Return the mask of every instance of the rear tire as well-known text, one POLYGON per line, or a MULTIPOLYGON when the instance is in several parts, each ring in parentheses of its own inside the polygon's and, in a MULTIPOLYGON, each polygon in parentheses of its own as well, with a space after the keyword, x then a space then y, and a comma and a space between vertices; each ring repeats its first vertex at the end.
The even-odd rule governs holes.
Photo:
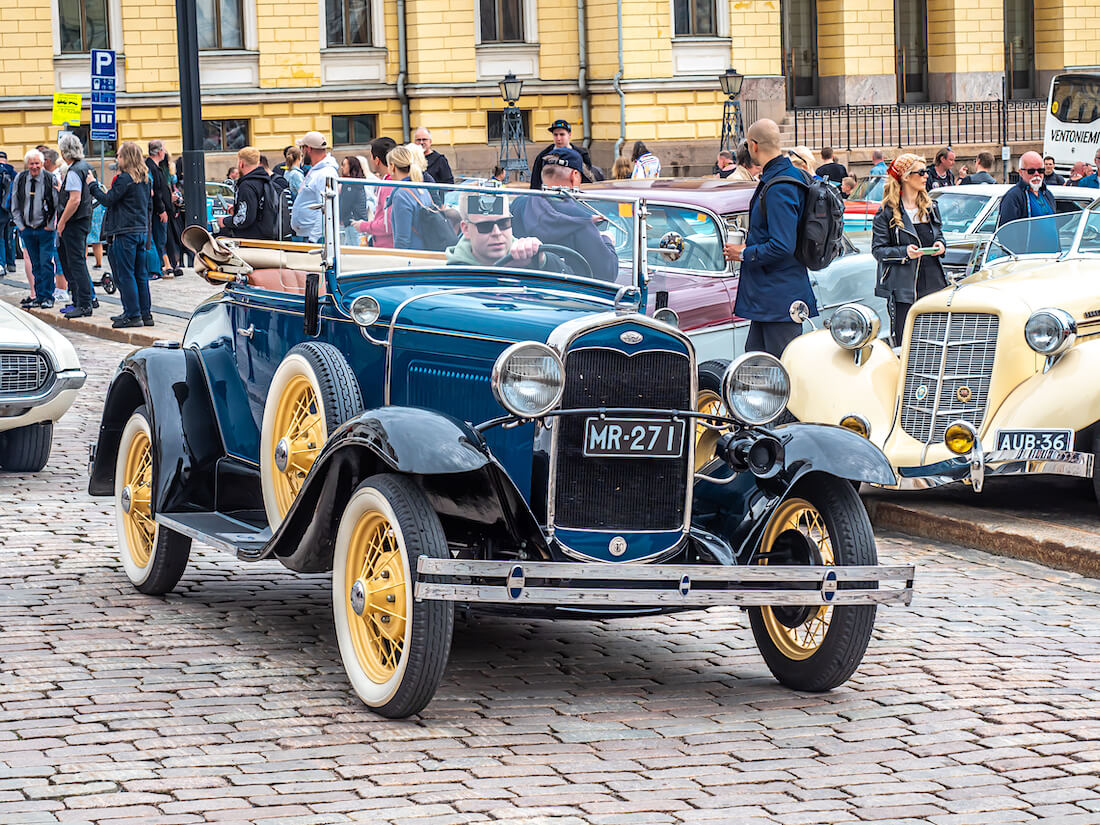
POLYGON ((52 448, 53 422, 47 421, 13 429, 0 435, 0 467, 11 472, 37 472, 43 469, 48 461, 52 448))

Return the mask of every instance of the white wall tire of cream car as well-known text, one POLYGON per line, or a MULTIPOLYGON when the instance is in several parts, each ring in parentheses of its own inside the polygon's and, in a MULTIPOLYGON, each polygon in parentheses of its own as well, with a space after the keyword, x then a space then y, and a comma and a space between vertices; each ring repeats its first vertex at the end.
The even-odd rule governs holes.
POLYGON ((360 387, 345 357, 336 347, 326 343, 306 342, 292 347, 277 368, 268 391, 261 427, 260 464, 261 489, 266 513, 272 530, 278 528, 301 488, 313 464, 331 433, 344 422, 363 411, 360 387))
POLYGON ((335 545, 332 576, 334 620, 340 654, 349 680, 361 700, 378 714, 390 718, 403 718, 421 711, 431 699, 441 680, 449 654, 453 627, 453 605, 450 601, 413 599, 416 557, 423 555, 435 558, 450 558, 443 527, 422 490, 410 479, 389 473, 369 477, 356 488, 341 517, 335 545))
POLYGON ((115 508, 120 556, 126 575, 138 591, 151 595, 160 595, 171 591, 183 575, 189 558, 191 539, 154 522, 153 501, 156 472, 153 436, 146 408, 142 405, 131 416, 125 426, 120 440, 115 469, 115 508))

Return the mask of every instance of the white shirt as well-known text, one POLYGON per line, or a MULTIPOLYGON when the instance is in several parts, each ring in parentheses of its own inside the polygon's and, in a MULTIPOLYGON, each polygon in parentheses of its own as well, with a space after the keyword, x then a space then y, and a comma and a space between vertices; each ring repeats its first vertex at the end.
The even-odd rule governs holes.
POLYGON ((306 238, 312 242, 320 242, 323 238, 323 210, 310 209, 310 205, 321 204, 327 179, 339 177, 339 166, 331 154, 327 154, 321 161, 311 167, 302 184, 294 201, 291 217, 291 226, 295 234, 306 238))
POLYGON ((631 179, 648 179, 659 178, 661 167, 659 159, 651 153, 645 153, 637 159, 632 171, 631 179))

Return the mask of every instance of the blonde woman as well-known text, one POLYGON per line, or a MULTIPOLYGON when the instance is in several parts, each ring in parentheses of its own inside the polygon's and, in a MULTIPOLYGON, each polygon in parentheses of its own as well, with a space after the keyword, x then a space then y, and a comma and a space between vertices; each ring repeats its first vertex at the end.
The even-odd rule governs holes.
POLYGON ((807 171, 812 177, 815 173, 815 169, 816 161, 812 150, 808 147, 801 145, 786 150, 788 156, 794 166, 807 171))
POLYGON ((119 290, 123 306, 122 314, 112 318, 114 328, 153 326, 147 270, 145 260, 151 213, 151 185, 142 153, 136 142, 126 141, 120 146, 117 153, 118 174, 110 190, 104 190, 89 171, 86 178, 92 198, 107 207, 100 234, 111 241, 108 253, 111 269, 119 290))
POLYGON ((612 179, 617 180, 630 179, 634 164, 629 157, 621 155, 615 159, 612 169, 612 179))
MULTIPOLYGON (((393 244, 395 248, 421 250, 427 248, 417 229, 417 210, 431 205, 431 199, 426 197, 424 192, 410 187, 396 187, 389 196, 387 204, 390 208, 393 233, 393 244)), ((423 170, 413 150, 409 146, 399 145, 389 151, 386 160, 391 180, 419 183, 424 181, 423 170)), ((423 160, 422 150, 419 159, 423 160)))
POLYGON ((909 309, 916 300, 946 286, 941 260, 945 247, 940 214, 924 186, 928 172, 925 158, 906 152, 889 164, 881 210, 874 216, 871 252, 878 262, 878 273, 874 295, 889 299, 891 310, 892 336, 895 347, 901 344, 909 309))

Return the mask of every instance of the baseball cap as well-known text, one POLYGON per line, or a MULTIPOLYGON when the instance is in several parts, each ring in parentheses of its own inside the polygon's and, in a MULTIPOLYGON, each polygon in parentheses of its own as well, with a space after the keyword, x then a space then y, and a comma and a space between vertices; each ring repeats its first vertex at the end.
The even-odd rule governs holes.
POLYGON ((548 131, 552 132, 557 129, 565 129, 571 133, 571 125, 567 120, 561 119, 557 119, 549 127, 548 131))
POLYGON ((0 150, 0 158, 7 160, 8 158, 6 151, 0 150))
POLYGON ((509 199, 500 193, 484 193, 463 193, 459 200, 459 211, 463 219, 473 216, 510 217, 509 199))
POLYGON ((567 147, 561 147, 553 150, 544 156, 544 165, 554 165, 566 167, 582 172, 583 170, 583 163, 580 154, 574 149, 567 147))
POLYGON ((309 131, 298 142, 298 146, 304 146, 317 149, 322 149, 327 148, 327 143, 323 134, 317 131, 309 131))

